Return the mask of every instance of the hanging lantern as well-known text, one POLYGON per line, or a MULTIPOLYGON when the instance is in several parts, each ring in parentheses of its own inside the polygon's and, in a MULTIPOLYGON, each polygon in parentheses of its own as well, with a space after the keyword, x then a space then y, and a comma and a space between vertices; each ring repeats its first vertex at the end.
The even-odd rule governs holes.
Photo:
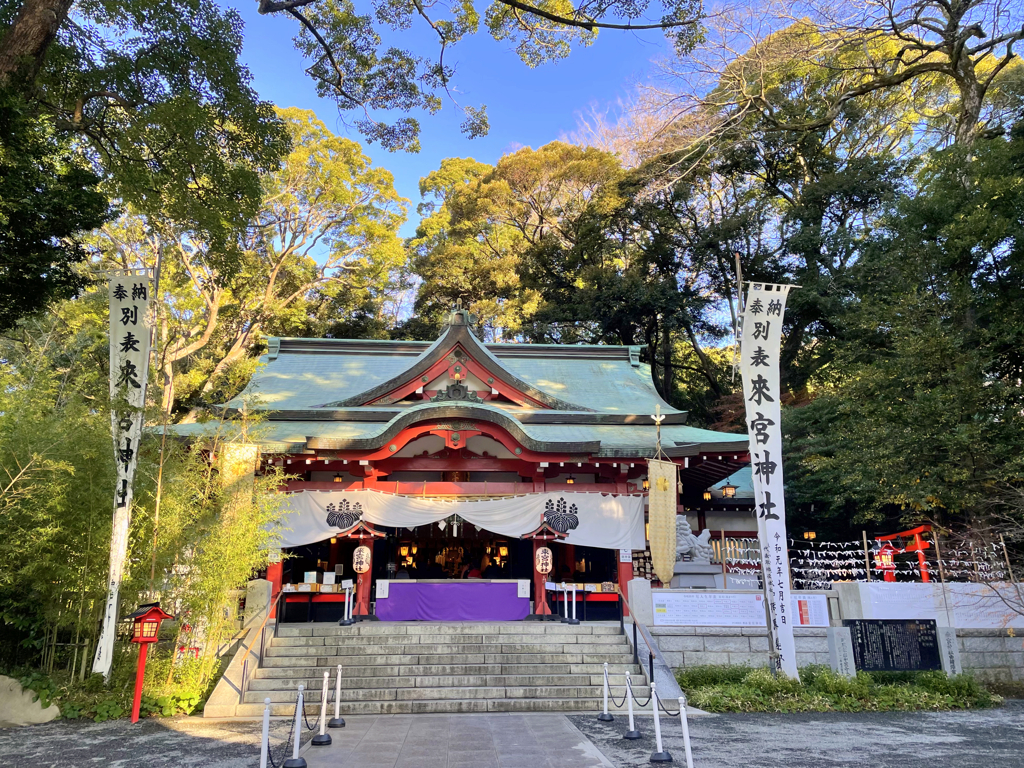
POLYGON ((575 483, 575 479, 573 475, 569 475, 566 479, 566 484, 573 484, 575 483))
POLYGON ((414 543, 411 548, 412 555, 416 555, 418 551, 418 546, 414 543))
POLYGON ((553 554, 551 549, 547 547, 539 547, 536 552, 535 559, 535 565, 538 573, 545 575, 551 572, 553 564, 553 554))
POLYGON ((711 501, 712 499, 712 492, 709 490, 705 490, 703 493, 703 500, 706 501, 711 501))
POLYGON ((404 546, 400 547, 400 553, 403 558, 406 558, 409 554, 409 547, 407 546, 404 546))
POLYGON ((499 548, 499 552, 500 556, 504 558, 508 556, 508 550, 507 546, 500 546, 499 548))
POLYGON ((358 574, 363 574, 369 571, 372 556, 370 548, 364 545, 360 545, 354 550, 353 557, 353 569, 358 574))
POLYGON ((333 482, 338 483, 344 482, 343 481, 343 477, 341 473, 336 473, 333 478, 333 482))
POLYGON ((734 498, 737 490, 737 486, 732 485, 730 482, 722 486, 721 490, 725 498, 734 498))
POLYGON ((642 488, 645 492, 650 490, 650 483, 649 478, 645 477, 642 482, 642 488))

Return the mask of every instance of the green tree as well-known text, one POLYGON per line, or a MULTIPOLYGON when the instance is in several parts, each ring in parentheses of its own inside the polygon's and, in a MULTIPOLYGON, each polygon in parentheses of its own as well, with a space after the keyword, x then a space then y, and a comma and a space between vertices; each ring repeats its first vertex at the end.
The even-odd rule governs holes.
POLYGON ((797 501, 817 501, 819 513, 865 520, 902 517, 907 523, 927 518, 941 524, 969 522, 993 513, 993 502, 1021 483, 1020 445, 1024 444, 1024 395, 1019 384, 1024 376, 1024 327, 1015 309, 1024 299, 1024 130, 1017 126, 1009 139, 984 140, 935 154, 922 169, 918 193, 902 198, 895 212, 876 231, 855 269, 857 301, 843 319, 845 329, 836 362, 815 377, 820 395, 809 405, 785 415, 791 442, 788 482, 797 501))
POLYGON ((521 335, 538 305, 539 293, 521 282, 521 263, 525 253, 543 242, 569 243, 579 235, 574 229, 577 216, 601 187, 619 173, 619 164, 609 153, 553 142, 538 149, 525 148, 501 158, 493 168, 469 159, 450 159, 421 182, 421 194, 434 197, 419 209, 426 215, 410 243, 412 270, 421 278, 415 308, 418 321, 427 323, 424 332, 431 335, 457 299, 477 314, 487 336, 494 339, 521 335))
POLYGON ((237 15, 205 0, 158 3, 148 0, 74 5, 71 0, 29 0, 0 7, 0 101, 4 115, 0 130, 0 150, 4 169, 0 200, 0 218, 4 223, 4 290, 24 287, 24 301, 12 303, 7 312, 45 307, 34 299, 61 298, 81 288, 85 279, 76 270, 86 255, 76 244, 82 233, 104 222, 108 199, 143 215, 169 218, 216 246, 222 271, 235 269, 234 233, 253 215, 260 196, 259 174, 275 167, 285 147, 284 135, 270 105, 260 100, 250 86, 250 74, 237 60, 241 47, 241 26, 237 15), (54 269, 47 268, 46 256, 53 256, 54 269), (46 215, 57 207, 62 215, 46 215))
MULTIPOLYGON (((244 134, 243 114, 232 114, 235 123, 213 119, 219 105, 216 98, 207 101, 208 115, 189 108, 189 93, 212 95, 225 86, 236 95, 229 109, 246 111, 247 96, 235 89, 234 64, 240 30, 237 15, 207 0, 174 0, 169 4, 145 0, 121 0, 105 4, 77 3, 72 0, 24 0, 10 5, 0 22, 9 26, 0 39, 0 85, 16 77, 32 82, 55 64, 71 65, 64 75, 81 74, 70 79, 64 93, 72 120, 82 121, 84 109, 92 108, 91 122, 119 107, 134 111, 155 92, 170 90, 186 97, 181 118, 205 126, 212 135, 225 131, 244 134), (103 27, 117 39, 112 46, 106 36, 89 31, 103 27)), ((446 53, 460 41, 479 32, 481 11, 470 2, 448 5, 432 1, 378 0, 362 10, 349 0, 259 0, 260 14, 288 16, 297 29, 296 45, 311 62, 308 70, 322 97, 333 99, 344 114, 352 113, 363 134, 391 149, 417 149, 419 128, 416 119, 404 116, 388 124, 375 115, 387 110, 437 112, 444 93, 454 100, 450 87, 456 71, 446 53), (398 45, 401 32, 421 23, 434 42, 427 46, 437 58, 398 45)), ((510 0, 495 0, 483 11, 486 28, 495 41, 514 41, 520 57, 529 67, 566 57, 574 45, 590 45, 600 29, 663 29, 679 50, 687 50, 701 37, 700 0, 664 0, 656 4, 627 0, 566 2, 510 0)), ((463 131, 471 136, 483 135, 489 127, 485 107, 464 106, 463 131)), ((201 140, 192 157, 203 155, 201 140)), ((147 122, 135 120, 137 130, 147 122)), ((162 138, 174 139, 170 130, 162 138)))
POLYGON ((327 310, 343 308, 357 291, 362 305, 380 313, 386 286, 400 281, 405 256, 397 232, 405 217, 404 200, 395 193, 391 172, 372 166, 357 143, 331 134, 312 112, 292 108, 278 111, 288 130, 292 148, 278 169, 261 178, 264 201, 234 245, 238 254, 233 269, 223 268, 217 244, 175 227, 175 221, 130 215, 102 229, 94 242, 109 262, 121 267, 153 266, 161 254, 161 300, 158 306, 158 366, 163 378, 163 408, 170 414, 176 400, 195 418, 194 406, 230 398, 237 390, 220 388, 230 367, 245 363, 265 335, 306 335, 324 332, 333 320, 327 310))

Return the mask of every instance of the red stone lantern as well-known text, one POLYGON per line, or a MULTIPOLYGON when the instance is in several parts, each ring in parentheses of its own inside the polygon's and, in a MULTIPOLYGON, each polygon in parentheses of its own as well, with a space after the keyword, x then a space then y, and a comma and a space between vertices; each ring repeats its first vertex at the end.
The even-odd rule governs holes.
POLYGON ((887 582, 896 582, 895 573, 896 565, 893 557, 901 551, 886 541, 880 549, 874 554, 875 562, 875 569, 883 572, 883 579, 887 582))
POLYGON ((140 644, 131 721, 133 723, 138 723, 148 646, 158 640, 159 628, 162 620, 174 618, 161 609, 158 602, 141 606, 126 618, 133 619, 133 633, 131 641, 140 644))

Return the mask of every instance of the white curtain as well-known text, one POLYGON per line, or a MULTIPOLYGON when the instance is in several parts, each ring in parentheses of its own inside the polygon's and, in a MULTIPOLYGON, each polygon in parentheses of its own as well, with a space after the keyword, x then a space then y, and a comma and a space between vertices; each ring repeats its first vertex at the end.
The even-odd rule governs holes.
POLYGON ((290 495, 288 509, 280 525, 280 547, 293 547, 313 543, 338 534, 351 527, 359 520, 381 526, 412 528, 437 522, 456 514, 465 521, 500 535, 517 537, 533 531, 546 519, 551 526, 568 534, 565 543, 613 549, 645 549, 644 502, 643 496, 620 496, 596 493, 543 493, 496 499, 469 501, 452 501, 386 494, 371 490, 348 491, 307 491, 290 495))

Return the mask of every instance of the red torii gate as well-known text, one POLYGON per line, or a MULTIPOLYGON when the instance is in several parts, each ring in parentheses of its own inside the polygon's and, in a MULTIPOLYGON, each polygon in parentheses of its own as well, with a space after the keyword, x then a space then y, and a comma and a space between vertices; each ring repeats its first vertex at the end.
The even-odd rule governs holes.
MULTIPOLYGON (((888 535, 875 537, 877 541, 887 542, 899 539, 901 540, 908 537, 913 537, 912 542, 897 551, 901 552, 917 552, 918 560, 923 583, 930 583, 930 578, 927 560, 923 552, 930 547, 931 543, 923 540, 920 535, 932 531, 932 526, 928 523, 907 531, 888 535)), ((890 571, 886 571, 884 577, 886 581, 895 581, 895 575, 890 571)))

